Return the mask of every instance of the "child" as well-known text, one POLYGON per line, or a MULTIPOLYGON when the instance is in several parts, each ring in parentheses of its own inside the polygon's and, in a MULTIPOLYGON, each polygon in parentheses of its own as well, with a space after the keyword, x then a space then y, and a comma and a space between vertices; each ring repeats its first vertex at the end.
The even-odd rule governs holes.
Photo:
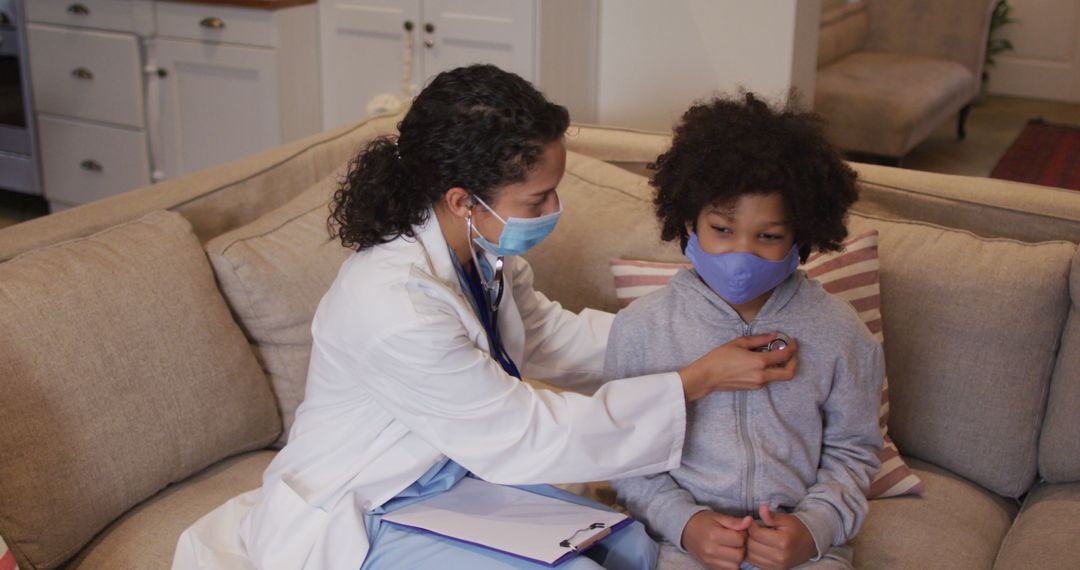
POLYGON ((877 414, 884 373, 883 351, 847 302, 831 296, 796 267, 814 251, 839 250, 846 233, 844 215, 857 196, 854 173, 824 139, 816 116, 789 109, 775 110, 749 92, 739 100, 719 99, 689 108, 675 132, 671 148, 652 165, 656 208, 664 241, 679 239, 695 270, 681 270, 665 288, 639 299, 617 315, 608 343, 605 377, 620 378, 682 368, 718 344, 743 336, 776 331, 798 340, 798 372, 790 382, 771 383, 758 391, 717 392, 687 406, 687 430, 681 466, 669 473, 613 481, 620 501, 662 541, 660 568, 698 568, 685 552, 709 568, 812 566, 850 568, 849 542, 862 527, 869 509, 864 495, 877 468, 882 443, 877 414))

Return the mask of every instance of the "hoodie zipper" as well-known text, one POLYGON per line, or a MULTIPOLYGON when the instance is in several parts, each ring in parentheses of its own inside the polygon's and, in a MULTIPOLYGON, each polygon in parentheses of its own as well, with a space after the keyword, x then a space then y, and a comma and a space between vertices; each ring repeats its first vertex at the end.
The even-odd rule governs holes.
MULTIPOLYGON (((747 512, 754 517, 753 486, 756 460, 753 445, 749 435, 748 422, 748 392, 740 391, 736 393, 737 398, 739 427, 746 452, 747 462, 746 479, 744 487, 745 491, 745 504, 747 512)), ((743 336, 750 336, 752 329, 752 324, 744 324, 743 331, 743 336)))

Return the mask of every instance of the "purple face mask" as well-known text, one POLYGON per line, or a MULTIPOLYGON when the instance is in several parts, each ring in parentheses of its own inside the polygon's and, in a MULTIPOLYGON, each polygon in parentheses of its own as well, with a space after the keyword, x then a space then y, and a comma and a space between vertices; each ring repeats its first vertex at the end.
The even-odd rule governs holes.
POLYGON ((731 304, 741 304, 752 300, 777 286, 796 270, 799 264, 798 246, 793 245, 788 255, 781 261, 770 261, 753 254, 741 252, 718 254, 710 254, 702 250, 696 233, 690 236, 685 252, 697 272, 710 288, 731 304))

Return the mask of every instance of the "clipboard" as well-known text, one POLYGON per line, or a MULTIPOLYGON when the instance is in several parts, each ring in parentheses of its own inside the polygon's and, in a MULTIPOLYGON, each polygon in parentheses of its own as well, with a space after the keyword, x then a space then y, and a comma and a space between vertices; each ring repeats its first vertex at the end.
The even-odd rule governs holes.
POLYGON ((512 487, 493 484, 467 476, 449 490, 383 516, 383 522, 432 534, 506 554, 546 566, 553 567, 586 550, 600 540, 632 522, 631 518, 624 514, 577 504, 512 487))

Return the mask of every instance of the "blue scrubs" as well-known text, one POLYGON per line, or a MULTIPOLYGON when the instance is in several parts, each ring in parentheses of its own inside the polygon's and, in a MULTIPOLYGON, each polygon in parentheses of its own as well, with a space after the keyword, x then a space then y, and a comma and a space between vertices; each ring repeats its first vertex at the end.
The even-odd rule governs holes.
MULTIPOLYGON (((381 507, 364 515, 371 550, 360 570, 436 569, 440 570, 473 569, 483 570, 538 569, 547 566, 502 553, 428 533, 381 522, 382 516, 427 497, 447 490, 468 474, 464 468, 448 459, 444 459, 408 488, 381 507)), ((568 570, 646 570, 654 568, 660 548, 647 534, 643 525, 636 521, 601 540, 592 548, 563 562, 558 568, 568 570)), ((601 509, 611 510, 605 506, 548 485, 517 486, 531 492, 601 509)))
MULTIPOLYGON (((370 548, 361 570, 436 569, 440 570, 473 569, 489 570, 546 568, 542 564, 428 533, 382 522, 382 516, 425 498, 448 490, 463 478, 470 475, 467 470, 447 457, 393 499, 364 516, 370 548)), ((567 570, 647 570, 655 567, 660 547, 647 535, 643 525, 636 521, 604 538, 580 555, 568 559, 557 567, 567 570)), ((498 345, 498 337, 493 318, 482 299, 483 291, 475 271, 467 275, 458 260, 456 265, 463 290, 469 292, 473 306, 488 329, 489 336, 498 345)), ((548 485, 518 486, 524 490, 600 509, 612 510, 603 505, 548 485)), ((500 346, 492 346, 492 353, 509 374, 520 377, 516 367, 500 346)), ((483 267, 486 276, 491 275, 489 267, 483 267)), ((457 261, 457 257, 451 249, 451 257, 457 261)))

